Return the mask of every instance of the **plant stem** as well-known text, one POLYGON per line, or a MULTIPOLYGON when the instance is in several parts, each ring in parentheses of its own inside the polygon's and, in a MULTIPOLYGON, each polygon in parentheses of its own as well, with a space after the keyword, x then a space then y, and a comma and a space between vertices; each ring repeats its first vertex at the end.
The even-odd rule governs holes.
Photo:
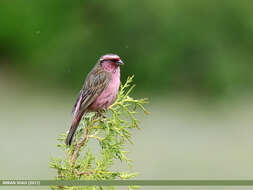
POLYGON ((87 140, 88 138, 88 134, 89 130, 87 128, 86 131, 84 135, 84 138, 77 144, 71 160, 73 165, 74 165, 75 161, 77 157, 77 155, 80 149, 87 140))

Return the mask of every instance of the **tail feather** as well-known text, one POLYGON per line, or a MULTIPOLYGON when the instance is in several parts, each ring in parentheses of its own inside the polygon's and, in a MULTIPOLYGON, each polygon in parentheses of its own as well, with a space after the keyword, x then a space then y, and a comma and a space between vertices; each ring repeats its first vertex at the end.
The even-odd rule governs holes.
POLYGON ((71 127, 67 136, 66 141, 65 140, 66 145, 69 145, 70 146, 75 132, 77 128, 77 126, 72 126, 71 124, 71 127))
POLYGON ((78 125, 82 117, 82 116, 83 115, 79 116, 78 117, 73 119, 70 130, 69 131, 65 142, 67 146, 68 145, 71 145, 72 140, 76 130, 77 130, 78 125))

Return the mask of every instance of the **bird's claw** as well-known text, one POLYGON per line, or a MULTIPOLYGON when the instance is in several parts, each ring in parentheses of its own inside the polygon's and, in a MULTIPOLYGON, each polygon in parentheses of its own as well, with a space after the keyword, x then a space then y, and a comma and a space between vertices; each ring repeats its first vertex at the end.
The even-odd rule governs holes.
POLYGON ((102 112, 106 111, 104 110, 100 110, 96 112, 99 114, 98 115, 102 117, 102 118, 106 118, 106 117, 102 112))

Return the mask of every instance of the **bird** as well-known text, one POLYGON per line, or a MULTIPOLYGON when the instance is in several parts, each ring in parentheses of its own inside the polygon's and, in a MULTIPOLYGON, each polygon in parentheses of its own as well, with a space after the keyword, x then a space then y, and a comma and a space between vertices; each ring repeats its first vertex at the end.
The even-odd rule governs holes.
POLYGON ((82 88, 72 110, 73 116, 72 122, 66 139, 65 144, 70 146, 74 135, 80 121, 85 114, 89 112, 96 112, 101 113, 101 111, 105 110, 111 105, 115 102, 118 92, 120 84, 120 66, 124 64, 120 57, 115 54, 106 54, 99 58, 97 62, 93 68, 88 74, 86 78, 82 88))

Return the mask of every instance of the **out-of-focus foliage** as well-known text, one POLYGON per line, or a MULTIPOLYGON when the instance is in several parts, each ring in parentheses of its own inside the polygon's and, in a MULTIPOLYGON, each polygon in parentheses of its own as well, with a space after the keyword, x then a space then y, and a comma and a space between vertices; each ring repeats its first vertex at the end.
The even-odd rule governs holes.
POLYGON ((85 76, 101 55, 110 52, 119 54, 126 65, 122 70, 122 77, 132 74, 136 74, 136 83, 145 90, 154 91, 158 90, 189 91, 211 95, 221 95, 239 91, 251 90, 253 79, 252 71, 253 49, 253 1, 249 0, 211 0, 168 0, 142 0, 138 1, 134 0, 122 1, 112 0, 104 1, 94 0, 90 1, 48 0, 13 0, 0 2, 0 63, 7 63, 28 74, 31 78, 44 80, 76 89, 80 88, 85 76))

